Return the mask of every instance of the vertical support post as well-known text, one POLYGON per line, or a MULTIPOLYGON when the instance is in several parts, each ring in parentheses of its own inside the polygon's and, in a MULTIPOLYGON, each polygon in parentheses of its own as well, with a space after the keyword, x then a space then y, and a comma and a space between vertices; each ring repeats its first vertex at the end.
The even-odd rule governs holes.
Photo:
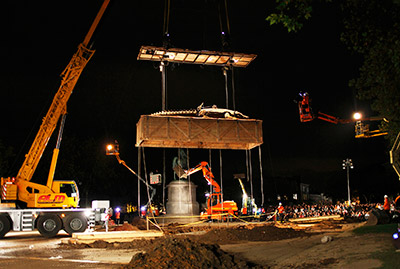
POLYGON ((351 202, 350 193, 349 178, 349 167, 347 167, 347 186, 348 196, 348 200, 349 206, 351 202))

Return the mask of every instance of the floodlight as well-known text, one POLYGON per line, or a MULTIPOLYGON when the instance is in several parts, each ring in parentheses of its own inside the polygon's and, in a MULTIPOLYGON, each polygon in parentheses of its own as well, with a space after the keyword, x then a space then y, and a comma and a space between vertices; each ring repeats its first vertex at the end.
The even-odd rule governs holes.
POLYGON ((357 112, 353 114, 353 118, 356 120, 360 120, 362 118, 362 114, 358 112, 357 112))
POLYGON ((119 155, 119 146, 117 141, 113 142, 115 143, 111 143, 106 146, 106 155, 119 155))

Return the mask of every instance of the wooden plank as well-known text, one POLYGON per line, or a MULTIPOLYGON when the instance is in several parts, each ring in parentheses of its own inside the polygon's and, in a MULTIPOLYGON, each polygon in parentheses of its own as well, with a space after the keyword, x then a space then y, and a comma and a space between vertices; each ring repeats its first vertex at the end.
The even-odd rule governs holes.
POLYGON ((158 237, 164 236, 163 232, 150 230, 148 231, 121 231, 99 232, 73 233, 71 238, 62 239, 62 243, 71 244, 90 244, 95 242, 99 240, 111 243, 116 242, 130 242, 136 239, 152 239, 158 237))
POLYGON ((137 135, 136 146, 147 147, 172 148, 195 148, 218 149, 251 149, 263 143, 262 130, 262 121, 253 119, 235 119, 213 118, 170 116, 142 115, 137 125, 137 135))
POLYGON ((289 222, 319 222, 325 220, 340 220, 344 218, 339 215, 329 215, 325 216, 313 217, 301 218, 289 219, 289 222))

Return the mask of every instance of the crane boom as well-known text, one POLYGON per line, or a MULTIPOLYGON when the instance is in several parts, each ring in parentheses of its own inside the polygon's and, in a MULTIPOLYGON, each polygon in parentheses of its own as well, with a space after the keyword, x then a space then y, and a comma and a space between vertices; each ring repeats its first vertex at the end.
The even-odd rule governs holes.
POLYGON ((66 105, 81 74, 86 65, 96 51, 86 48, 110 0, 105 0, 102 5, 90 29, 83 42, 78 47, 78 49, 64 70, 61 75, 62 79, 61 84, 46 115, 43 119, 42 123, 31 147, 16 177, 16 182, 21 180, 30 181, 35 171, 49 140, 56 127, 61 115, 66 113, 66 105))

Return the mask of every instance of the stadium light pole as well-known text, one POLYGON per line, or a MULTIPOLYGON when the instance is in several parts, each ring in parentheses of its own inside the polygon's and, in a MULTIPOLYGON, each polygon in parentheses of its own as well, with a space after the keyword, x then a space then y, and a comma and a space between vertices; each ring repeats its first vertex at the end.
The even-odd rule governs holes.
POLYGON ((349 176, 349 170, 354 168, 352 161, 353 160, 348 158, 345 160, 343 160, 342 166, 344 170, 347 170, 347 182, 348 198, 348 203, 350 207, 351 201, 350 197, 350 193, 349 176))

